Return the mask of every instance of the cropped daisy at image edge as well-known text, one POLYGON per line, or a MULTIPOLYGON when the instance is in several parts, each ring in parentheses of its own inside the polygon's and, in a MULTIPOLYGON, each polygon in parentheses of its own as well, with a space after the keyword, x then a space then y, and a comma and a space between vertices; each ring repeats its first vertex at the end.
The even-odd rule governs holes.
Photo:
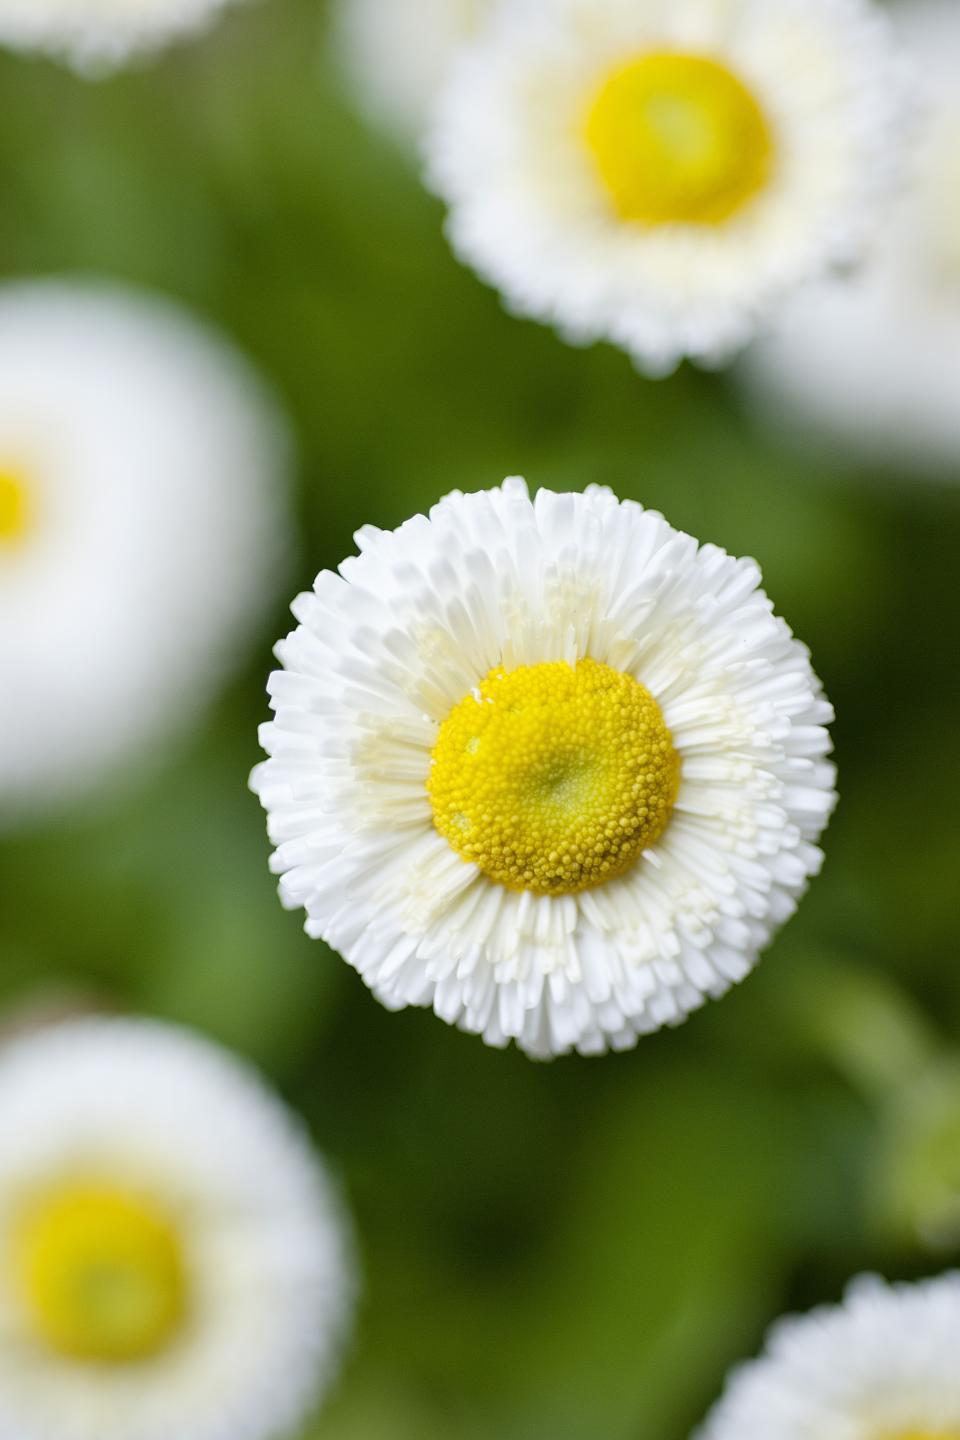
POLYGON ((747 398, 758 422, 775 430, 793 432, 805 445, 818 432, 827 449, 839 445, 883 472, 897 469, 918 479, 931 478, 956 484, 960 470, 960 406, 957 402, 960 361, 960 39, 960 7, 952 0, 899 0, 890 10, 903 53, 923 80, 923 100, 911 154, 910 185, 860 274, 825 285, 786 308, 769 335, 747 352, 741 370, 747 398))
POLYGON ((444 81, 463 45, 472 38, 495 0, 336 0, 333 9, 335 54, 345 74, 355 103, 381 130, 414 148, 423 138, 444 81))
POLYGON ((169 1025, 143 1020, 90 1017, 63 1021, 4 1042, 0 1055, 0 1440, 280 1440, 303 1422, 333 1382, 350 1317, 354 1285, 351 1243, 339 1199, 299 1123, 248 1067, 208 1040, 169 1025))
POLYGON ((450 72, 428 139, 428 179, 449 209, 448 234, 457 255, 500 292, 509 311, 552 324, 573 344, 606 339, 626 350, 645 375, 664 376, 686 356, 705 365, 722 365, 750 340, 789 295, 819 276, 858 261, 867 248, 896 173, 903 140, 906 89, 886 18, 872 0, 735 0, 719 6, 688 0, 509 0, 498 7, 450 72))
POLYGON ((174 41, 198 35, 214 23, 222 11, 236 0, 101 0, 0 0, 0 46, 23 52, 41 54, 64 62, 80 73, 95 77, 110 73, 131 60, 146 57, 174 41))
POLYGON ((360 551, 294 601, 297 628, 276 647, 281 666, 268 683, 275 717, 260 730, 268 756, 250 779, 265 809, 283 903, 306 911, 306 931, 339 951, 387 1007, 424 1006, 497 1047, 513 1041, 534 1058, 630 1048, 641 1034, 675 1023, 746 976, 821 865, 818 841, 836 800, 827 726, 833 717, 807 655, 761 590, 759 567, 673 529, 661 516, 593 485, 582 494, 536 493, 515 477, 494 491, 451 495, 390 533, 366 526, 356 537, 360 551))
POLYGON ((100 796, 127 779, 140 779, 198 719, 240 660, 249 636, 280 589, 292 543, 290 484, 292 442, 286 418, 268 382, 228 340, 174 301, 115 282, 50 278, 0 284, 0 736, 0 832, 100 796))
POLYGON ((841 1305, 822 1307, 806 1315, 781 1320, 771 1329, 763 1355, 733 1371, 724 1395, 693 1440, 824 1440, 824 1436, 856 1440, 956 1440, 960 1435, 960 1367, 956 1361, 960 1329, 960 1273, 950 1273, 932 1280, 891 1285, 874 1276, 862 1276, 851 1284, 841 1305))

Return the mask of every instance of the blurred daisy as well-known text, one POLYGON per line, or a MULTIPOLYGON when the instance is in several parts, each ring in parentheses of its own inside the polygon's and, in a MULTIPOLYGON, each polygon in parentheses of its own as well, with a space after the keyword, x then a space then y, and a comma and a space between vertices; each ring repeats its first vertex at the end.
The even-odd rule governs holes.
POLYGON ((640 1033, 674 1022, 746 974, 821 862, 816 843, 835 799, 826 725, 832 717, 807 657, 760 589, 758 567, 675 531, 660 516, 593 486, 583 495, 540 492, 532 504, 521 480, 494 491, 452 496, 391 534, 367 527, 356 536, 362 554, 325 573, 293 605, 299 626, 276 650, 283 666, 269 682, 276 718, 261 731, 269 756, 251 780, 267 810, 284 903, 307 909, 307 932, 338 948, 387 1006, 432 1005, 438 1015, 501 1046, 512 1039, 535 1056, 628 1048, 640 1033))
POLYGON ((960 12, 954 0, 936 0, 933 4, 900 5, 895 12, 906 48, 912 49, 927 105, 914 184, 901 206, 877 238, 877 253, 871 265, 847 285, 824 286, 786 314, 776 333, 747 357, 746 375, 762 416, 792 417, 808 431, 813 420, 829 434, 852 443, 871 459, 955 473, 960 457, 960 406, 957 402, 957 375, 960 370, 960 89, 960 12))
POLYGON ((957 1345, 960 1332, 960 1273, 919 1284, 890 1286, 871 1276, 853 1282, 841 1307, 823 1308, 803 1318, 783 1320, 772 1330, 765 1355, 734 1372, 726 1393, 700 1432, 700 1440, 869 1440, 955 1440, 960 1434, 960 1367, 957 1363, 957 1345))
POLYGON ((40 52, 65 61, 82 72, 100 73, 115 69, 133 56, 156 51, 172 41, 204 31, 232 0, 37 0, 0 0, 0 45, 29 52, 40 52))
POLYGON ((4 1440, 265 1440, 299 1423, 332 1378, 349 1310, 350 1275, 338 1206, 297 1122, 245 1067, 213 1045, 169 1026, 118 1019, 68 1023, 12 1043, 0 1055, 0 1432, 4 1440))
POLYGON ((358 102, 379 123, 392 130, 398 130, 406 140, 418 140, 424 132, 439 91, 459 50, 475 33, 482 15, 489 9, 493 0, 339 0, 336 16, 337 45, 358 102))
POLYGON ((286 542, 286 432, 270 399, 242 358, 171 305, 119 289, 51 282, 0 286, 0 752, 0 813, 41 805, 97 785, 108 770, 144 757, 150 747, 188 723, 213 692, 251 626, 277 589, 286 542))
POLYGON ((647 374, 666 374, 685 356, 710 364, 722 362, 748 340, 772 306, 809 277, 857 258, 873 229, 899 138, 900 88, 886 26, 869 0, 529 0, 513 0, 496 11, 492 24, 452 73, 430 142, 432 184, 450 204, 449 233, 456 252, 502 292, 512 311, 553 323, 575 344, 606 338, 625 348, 647 374))

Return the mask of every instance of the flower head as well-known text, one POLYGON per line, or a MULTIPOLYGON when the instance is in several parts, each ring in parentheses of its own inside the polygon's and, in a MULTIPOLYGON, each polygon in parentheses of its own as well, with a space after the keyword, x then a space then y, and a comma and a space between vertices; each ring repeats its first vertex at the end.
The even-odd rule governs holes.
POLYGON ((117 288, 34 281, 0 288, 0 695, 0 811, 12 815, 85 792, 189 722, 212 694, 259 613, 276 591, 287 544, 287 433, 270 396, 240 356, 172 305, 117 288))
POLYGON ((168 1026, 139 1021, 91 1019, 67 1022, 9 1043, 0 1054, 0 1317, 5 1341, 0 1359, 0 1438, 11 1440, 266 1440, 299 1423, 332 1377, 347 1319, 352 1286, 343 1223, 329 1184, 297 1123, 248 1069, 212 1044, 168 1026))
POLYGON ((521 480, 468 497, 456 492, 391 534, 368 528, 356 536, 362 552, 294 603, 298 628, 277 648, 283 667, 269 682, 276 717, 261 732, 269 756, 251 781, 267 810, 282 898, 307 910, 307 931, 339 949, 387 1006, 432 1005, 439 1016, 500 1046, 512 1039, 533 1056, 629 1047, 640 1033, 675 1022, 746 974, 821 862, 816 843, 835 799, 826 725, 832 716, 806 655, 760 589, 758 568, 673 530, 660 516, 593 486, 584 495, 540 492, 532 503, 521 480))
POLYGON ((174 40, 204 31, 233 0, 99 0, 0 0, 0 45, 16 50, 44 53, 64 61, 83 73, 100 74, 116 69, 132 57, 155 52, 174 40))
POLYGON ((780 1321, 771 1333, 764 1355, 733 1373, 725 1395, 700 1431, 700 1440, 857 1440, 956 1440, 960 1433, 960 1368, 957 1364, 957 1337, 960 1332, 960 1275, 952 1274, 922 1284, 890 1286, 871 1276, 853 1282, 841 1307, 824 1307, 803 1318, 780 1321))
POLYGON ((734 0, 721 6, 697 0, 508 0, 451 74, 429 144, 434 187, 450 203, 449 232, 455 250, 503 293, 509 309, 555 324, 571 342, 609 339, 626 349, 647 374, 665 374, 686 355, 706 363, 720 363, 748 340, 773 306, 809 277, 856 258, 869 236, 897 147, 901 90, 885 25, 869 0, 734 0))
POLYGON ((808 434, 811 421, 832 438, 840 438, 875 462, 900 464, 912 472, 955 475, 960 452, 960 410, 956 402, 956 378, 960 362, 960 100, 956 80, 960 65, 960 12, 952 0, 920 0, 898 5, 893 13, 902 41, 922 82, 924 106, 912 182, 895 214, 879 235, 871 263, 848 284, 824 285, 787 310, 776 329, 746 357, 745 378, 760 415, 795 418, 808 434))

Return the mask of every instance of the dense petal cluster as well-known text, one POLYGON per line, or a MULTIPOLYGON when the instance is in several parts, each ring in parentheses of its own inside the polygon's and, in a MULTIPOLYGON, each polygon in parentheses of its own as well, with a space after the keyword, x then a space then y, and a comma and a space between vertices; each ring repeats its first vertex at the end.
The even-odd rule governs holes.
POLYGON ((735 0, 720 6, 696 0, 515 0, 499 9, 454 70, 441 101, 429 144, 432 184, 450 206, 448 232, 458 254, 501 291, 510 310, 554 324, 575 344, 606 338, 627 349, 644 372, 662 375, 685 357, 719 364, 750 338, 771 310, 809 278, 857 259, 871 235, 901 141, 903 91, 887 26, 870 0, 735 0))
POLYGON ((307 911, 307 931, 338 949, 388 1006, 424 1005, 497 1046, 512 1040, 536 1056, 627 1047, 643 1032, 674 1022, 745 975, 821 864, 816 842, 835 801, 826 727, 832 715, 801 644, 772 612, 756 566, 676 531, 660 516, 593 486, 583 495, 540 491, 532 502, 521 480, 494 491, 452 495, 392 533, 366 528, 356 536, 361 552, 294 602, 298 626, 277 649, 283 667, 269 681, 275 717, 261 732, 269 757, 251 779, 268 813, 283 900, 307 911), (679 762, 679 786, 667 824, 626 872, 577 893, 546 894, 494 882, 437 830, 428 787, 444 725, 472 690, 481 695, 490 673, 587 660, 629 676, 654 701, 679 762))
POLYGON ((957 1338, 960 1333, 960 1273, 918 1284, 889 1286, 875 1277, 864 1277, 852 1283, 843 1304, 779 1322, 772 1331, 764 1355, 733 1372, 726 1392, 700 1432, 697 1440, 823 1440, 827 1437, 848 1437, 852 1440, 955 1440, 960 1434, 960 1368, 957 1364, 957 1338))
POLYGON ((0 780, 0 814, 10 817, 86 793, 183 730, 212 697, 285 573, 290 524, 286 494, 289 448, 285 422, 256 374, 234 350, 171 304, 113 286, 51 282, 12 283, 0 289, 0 780))
POLYGON ((338 1201, 299 1124, 248 1069, 211 1043, 170 1027, 142 1021, 92 1019, 68 1022, 11 1042, 0 1057, 0 1440, 268 1440, 298 1424, 329 1382, 337 1361, 353 1295, 349 1247, 338 1201))

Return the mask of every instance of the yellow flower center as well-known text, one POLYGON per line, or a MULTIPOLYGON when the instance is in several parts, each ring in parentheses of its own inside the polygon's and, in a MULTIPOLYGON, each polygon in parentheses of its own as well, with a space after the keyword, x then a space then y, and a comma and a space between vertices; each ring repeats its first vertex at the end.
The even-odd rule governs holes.
POLYGON ((477 865, 486 876, 510 889, 554 896, 578 892, 623 874, 664 831, 677 796, 680 763, 658 705, 648 691, 632 677, 587 658, 574 668, 563 662, 547 662, 511 671, 497 667, 453 709, 440 728, 427 785, 437 830, 463 859, 477 865))
POLYGON ((187 1294, 185 1265, 180 1241, 168 1218, 138 1195, 107 1186, 72 1181, 53 1186, 25 1207, 15 1238, 15 1268, 21 1296, 36 1336, 61 1354, 77 1359, 102 1363, 132 1362, 154 1355, 170 1341, 185 1317, 187 1294))
POLYGON ((767 183, 772 168, 773 142, 770 127, 757 100, 739 78, 721 64, 702 56, 668 52, 643 55, 617 67, 603 82, 587 113, 585 136, 601 178, 621 218, 650 225, 672 224, 719 225, 741 210, 767 183))
POLYGON ((20 470, 0 465, 0 550, 18 545, 24 540, 29 531, 31 522, 31 511, 28 486, 20 470))

